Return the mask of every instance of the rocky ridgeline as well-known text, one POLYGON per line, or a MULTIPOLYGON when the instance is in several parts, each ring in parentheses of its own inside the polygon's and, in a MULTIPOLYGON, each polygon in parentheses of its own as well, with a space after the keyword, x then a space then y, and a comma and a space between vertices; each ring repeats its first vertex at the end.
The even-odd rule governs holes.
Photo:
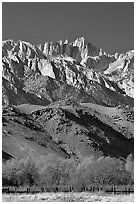
POLYGON ((134 54, 132 50, 125 54, 117 55, 119 54, 112 55, 106 54, 103 50, 96 47, 89 43, 83 38, 79 38, 70 44, 67 40, 65 42, 47 43, 36 46, 26 42, 22 41, 15 42, 12 40, 3 41, 2 53, 3 73, 3 117, 3 145, 4 159, 17 158, 22 155, 25 147, 33 152, 34 156, 38 159, 42 157, 56 161, 57 158, 72 158, 80 160, 92 155, 98 157, 102 155, 125 159, 129 154, 133 154, 133 122, 134 118, 133 103, 134 65, 134 54))
POLYGON ((52 101, 59 100, 61 97, 55 98, 54 95, 54 91, 60 89, 62 85, 73 87, 81 92, 85 103, 85 95, 87 95, 90 102, 99 103, 98 101, 101 100, 103 104, 110 106, 120 105, 124 101, 129 104, 129 100, 133 100, 125 95, 133 97, 134 82, 133 65, 134 56, 133 51, 130 51, 125 54, 119 55, 118 54, 112 55, 107 54, 101 49, 99 49, 88 42, 83 37, 77 39, 70 44, 67 39, 65 42, 60 41, 53 43, 47 43, 36 46, 26 42, 22 41, 15 42, 12 40, 3 41, 2 47, 3 77, 3 104, 17 104, 28 103, 46 105, 52 101), (117 104, 112 104, 112 100, 111 95, 117 99, 119 98, 122 100, 117 104))
POLYGON ((105 76, 106 74, 110 80, 116 82, 121 89, 124 90, 127 95, 131 97, 134 97, 134 51, 132 50, 130 51, 129 51, 125 54, 121 54, 118 58, 117 60, 112 63, 110 63, 108 69, 104 72, 105 76))

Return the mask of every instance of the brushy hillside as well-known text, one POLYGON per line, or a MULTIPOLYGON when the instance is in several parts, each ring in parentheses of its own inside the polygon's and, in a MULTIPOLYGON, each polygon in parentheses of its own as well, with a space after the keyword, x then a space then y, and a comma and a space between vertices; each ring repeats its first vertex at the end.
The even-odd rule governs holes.
POLYGON ((128 154, 133 153, 133 132, 131 128, 133 125, 133 119, 126 116, 122 109, 108 108, 107 114, 110 114, 105 116, 105 111, 98 112, 98 107, 104 110, 104 107, 100 106, 93 106, 93 104, 90 104, 89 108, 67 100, 68 101, 53 104, 46 107, 35 106, 27 104, 27 105, 16 106, 3 109, 3 151, 15 156, 24 149, 22 147, 27 147, 34 150, 39 148, 39 153, 36 151, 38 155, 42 152, 51 152, 63 157, 75 157, 79 159, 86 156, 95 155, 97 157, 100 155, 105 155, 109 156, 126 158, 128 154), (122 121, 119 123, 120 119, 122 121))
POLYGON ((70 43, 66 40, 52 43, 47 43, 36 46, 20 40, 17 43, 12 40, 3 41, 2 48, 2 63, 3 67, 2 80, 2 89, 3 111, 2 117, 3 127, 2 147, 3 165, 3 185, 9 185, 18 187, 26 185, 29 186, 37 185, 45 187, 48 185, 49 189, 63 185, 71 186, 77 190, 81 191, 90 184, 95 184, 107 185, 108 183, 120 185, 133 185, 134 125, 134 100, 133 96, 134 88, 134 52, 131 50, 123 54, 110 55, 90 43, 82 37, 70 43))

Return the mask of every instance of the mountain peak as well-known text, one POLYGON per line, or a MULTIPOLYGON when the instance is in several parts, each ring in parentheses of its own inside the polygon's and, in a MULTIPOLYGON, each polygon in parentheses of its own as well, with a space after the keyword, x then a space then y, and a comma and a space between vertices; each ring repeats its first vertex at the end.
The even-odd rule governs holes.
POLYGON ((77 37, 75 41, 76 41, 88 42, 88 41, 84 36, 82 36, 78 38, 77 37))
POLYGON ((81 46, 85 47, 88 43, 88 41, 83 37, 79 37, 81 38, 77 38, 73 43, 74 46, 81 46))
MULTIPOLYGON (((15 157, 21 152, 22 145, 28 145, 28 148, 34 147, 43 149, 41 151, 51 152, 59 156, 71 158, 73 156, 79 159, 90 156, 103 154, 114 157, 121 157, 125 158, 128 154, 133 153, 132 145, 133 133, 133 92, 134 76, 133 72, 134 68, 133 59, 133 52, 129 51, 126 55, 112 56, 106 54, 100 49, 88 42, 83 36, 71 43, 67 40, 65 41, 49 42, 36 46, 28 42, 20 40, 16 42, 9 40, 3 42, 2 52, 3 72, 3 83, 2 92, 4 109, 3 114, 3 143, 4 151, 15 157), (122 109, 127 106, 127 110, 122 109), (120 105, 120 109, 116 108, 120 105)), ((36 154, 40 150, 33 149, 36 154)), ((37 154, 41 155, 41 152, 37 154)))

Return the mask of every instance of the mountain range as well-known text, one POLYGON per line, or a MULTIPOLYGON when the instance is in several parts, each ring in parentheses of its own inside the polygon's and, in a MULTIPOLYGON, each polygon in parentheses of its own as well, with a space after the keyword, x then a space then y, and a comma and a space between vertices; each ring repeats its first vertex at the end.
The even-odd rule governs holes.
POLYGON ((2 63, 3 67, 2 76, 3 127, 3 160, 17 157, 23 154, 26 149, 30 151, 38 158, 45 156, 55 160, 61 158, 74 158, 79 160, 92 155, 98 157, 102 155, 125 159, 129 154, 133 154, 134 144, 133 130, 134 122, 134 52, 133 50, 120 54, 116 53, 112 55, 107 53, 102 49, 98 48, 89 42, 84 37, 80 37, 73 42, 67 40, 36 45, 23 41, 4 40, 2 44, 2 63))

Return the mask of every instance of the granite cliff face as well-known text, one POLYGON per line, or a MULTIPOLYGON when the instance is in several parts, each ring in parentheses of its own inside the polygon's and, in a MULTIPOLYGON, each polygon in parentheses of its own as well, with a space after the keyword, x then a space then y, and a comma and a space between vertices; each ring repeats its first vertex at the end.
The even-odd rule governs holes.
POLYGON ((134 97, 134 51, 132 50, 124 54, 121 54, 117 59, 117 60, 112 63, 110 63, 108 69, 103 73, 107 75, 109 79, 116 82, 120 88, 124 90, 127 95, 131 97, 134 97))
MULTIPOLYGON (((21 151, 21 144, 26 143, 26 133, 33 136, 28 137, 27 140, 34 141, 37 149, 39 149, 39 144, 49 144, 50 148, 46 147, 46 151, 52 152, 60 156, 69 157, 73 155, 78 158, 92 154, 104 154, 112 156, 126 157, 128 153, 133 153, 133 133, 132 129, 133 125, 133 117, 129 117, 133 115, 134 72, 134 52, 132 51, 122 54, 115 53, 114 55, 107 54, 102 50, 88 42, 85 38, 81 37, 72 42, 64 41, 45 43, 37 46, 23 41, 14 42, 13 40, 3 41, 2 47, 3 81, 3 94, 4 116, 4 143, 4 152, 14 157, 21 151), (18 147, 14 147, 16 152, 11 151, 12 148, 7 148, 13 145, 13 140, 17 140, 18 147), (32 129, 30 123, 39 127, 40 124, 41 129, 32 129), (8 131, 12 133, 10 138, 11 144, 7 143, 7 139, 9 135, 8 131), (21 136, 18 130, 18 124, 24 133, 21 136), (129 148, 127 153, 125 153, 126 144, 129 148), (19 134, 22 138, 20 143, 20 138, 15 135, 19 134), (19 119, 19 114, 23 114, 21 119, 19 119), (122 149, 119 148, 118 143, 122 146, 122 149), (86 120, 86 125, 81 121, 86 120), (36 137, 38 130, 39 138, 36 137), (112 146, 113 151, 109 152, 112 146), (29 109, 32 109, 29 114, 29 109), (47 139, 47 134, 50 139, 47 139), (41 110, 41 112, 36 111, 41 110)), ((32 144, 29 145, 34 148, 32 144)))
POLYGON ((27 98, 26 93, 29 95, 28 102, 31 102, 43 104, 49 99, 54 101, 55 99, 51 90, 47 90, 49 86, 54 86, 53 90, 60 88, 63 85, 72 87, 92 98, 92 102, 97 102, 97 94, 95 97, 95 93, 100 92, 102 93, 101 103, 112 106, 118 103, 112 104, 109 95, 114 95, 121 100, 118 105, 123 101, 127 103, 133 100, 127 96, 133 97, 133 83, 134 79, 133 70, 133 52, 130 51, 122 56, 112 55, 108 55, 102 50, 86 42, 85 38, 80 38, 69 44, 68 41, 62 42, 62 41, 54 43, 46 43, 43 45, 35 46, 23 41, 20 41, 16 43, 11 40, 3 42, 3 59, 2 57, 3 65, 3 104, 15 104, 10 99, 10 93, 17 96, 16 104, 20 104, 27 102, 27 98), (39 86, 43 85, 43 89, 35 89, 35 84, 39 82, 39 86), (107 97, 107 100, 104 98, 107 97))

